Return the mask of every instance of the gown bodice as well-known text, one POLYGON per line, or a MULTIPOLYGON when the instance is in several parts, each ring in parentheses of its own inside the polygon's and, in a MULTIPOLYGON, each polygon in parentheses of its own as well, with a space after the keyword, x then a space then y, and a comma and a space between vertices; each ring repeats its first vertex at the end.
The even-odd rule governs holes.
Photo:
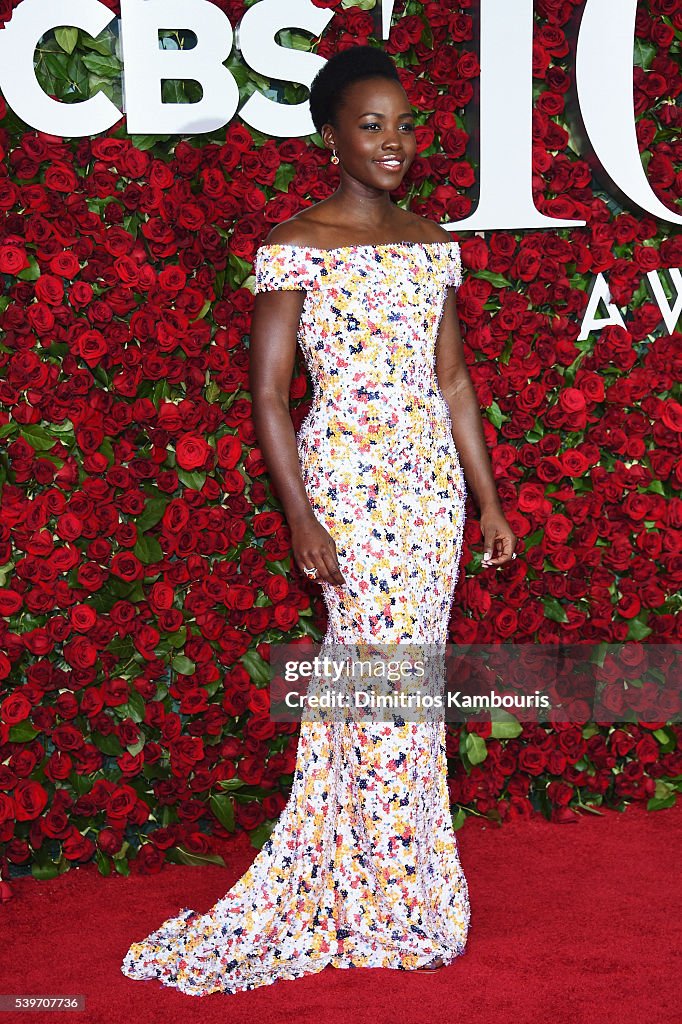
POLYGON ((328 249, 286 244, 261 245, 256 257, 256 292, 271 290, 302 290, 306 292, 297 335, 313 382, 314 404, 299 436, 314 428, 317 444, 324 421, 326 438, 352 438, 355 451, 383 456, 387 446, 394 448, 406 439, 445 440, 449 433, 449 414, 436 378, 435 359, 436 345, 448 287, 459 287, 463 275, 458 242, 401 242, 376 245, 351 245, 328 249))

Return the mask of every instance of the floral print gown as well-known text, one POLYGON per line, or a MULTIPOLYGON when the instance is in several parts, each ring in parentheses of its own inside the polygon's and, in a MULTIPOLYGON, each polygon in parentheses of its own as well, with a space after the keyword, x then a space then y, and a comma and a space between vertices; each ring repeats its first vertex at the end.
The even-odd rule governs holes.
MULTIPOLYGON (((306 291, 298 334, 315 389, 312 407, 297 436, 303 479, 314 513, 334 538, 345 587, 321 583, 330 624, 323 643, 445 643, 461 553, 466 491, 448 411, 435 371, 435 347, 448 286, 458 287, 463 271, 457 242, 349 245, 329 250, 282 244, 262 245, 256 258, 256 291, 290 289, 306 291)), ((302 721, 292 793, 272 834, 242 878, 206 914, 185 908, 127 951, 121 970, 131 979, 156 979, 191 996, 246 990, 334 967, 380 967, 410 971, 439 956, 449 964, 465 951, 470 915, 469 897, 450 814, 443 721, 407 721, 397 716, 392 722, 302 721)))

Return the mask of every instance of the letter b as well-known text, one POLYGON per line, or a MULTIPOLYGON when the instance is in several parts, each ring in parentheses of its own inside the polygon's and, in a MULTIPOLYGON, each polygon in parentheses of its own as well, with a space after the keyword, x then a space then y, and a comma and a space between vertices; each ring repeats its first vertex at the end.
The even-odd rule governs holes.
POLYGON ((236 112, 239 100, 238 87, 233 77, 223 64, 230 54, 233 42, 232 26, 220 9, 205 0, 122 0, 122 45, 124 61, 124 78, 128 132, 132 134, 196 134, 214 131, 228 123, 236 112), (199 102, 190 104, 163 103, 161 94, 162 80, 196 80, 203 87, 203 97, 199 102), (197 46, 189 50, 162 50, 159 46, 159 30, 174 28, 189 29, 197 35, 197 46))

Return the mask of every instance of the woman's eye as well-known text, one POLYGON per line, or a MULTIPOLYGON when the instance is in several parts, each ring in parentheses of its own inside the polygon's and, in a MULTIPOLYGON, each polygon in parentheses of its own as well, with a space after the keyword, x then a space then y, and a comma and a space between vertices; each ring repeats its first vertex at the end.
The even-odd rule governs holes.
MULTIPOLYGON (((381 125, 374 123, 368 123, 361 126, 364 129, 368 129, 381 128, 381 125)), ((405 129, 408 131, 414 131, 415 126, 410 123, 404 123, 399 126, 403 129, 405 129)))

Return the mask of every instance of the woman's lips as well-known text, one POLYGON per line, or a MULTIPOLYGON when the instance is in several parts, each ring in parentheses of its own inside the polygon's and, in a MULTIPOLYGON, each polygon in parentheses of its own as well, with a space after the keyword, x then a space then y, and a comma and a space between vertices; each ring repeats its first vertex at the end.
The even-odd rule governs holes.
POLYGON ((383 158, 375 161, 377 164, 387 170, 393 171, 397 171, 402 168, 404 161, 402 158, 383 158))

